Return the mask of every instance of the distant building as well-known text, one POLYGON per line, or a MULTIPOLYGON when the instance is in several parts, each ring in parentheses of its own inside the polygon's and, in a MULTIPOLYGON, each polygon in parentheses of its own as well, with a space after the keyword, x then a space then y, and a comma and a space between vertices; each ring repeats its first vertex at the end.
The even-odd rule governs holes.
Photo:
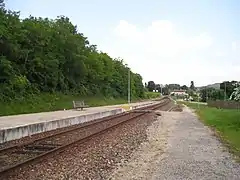
POLYGON ((171 92, 170 95, 179 96, 188 96, 188 93, 187 95, 186 90, 175 90, 171 92))

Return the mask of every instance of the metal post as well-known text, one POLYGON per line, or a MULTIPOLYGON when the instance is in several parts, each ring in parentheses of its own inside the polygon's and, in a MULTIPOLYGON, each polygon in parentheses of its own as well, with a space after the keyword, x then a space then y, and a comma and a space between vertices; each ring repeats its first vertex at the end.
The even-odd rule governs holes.
POLYGON ((199 108, 199 91, 197 95, 198 97, 198 104, 197 102, 198 106, 198 110, 199 108))
POLYGON ((206 96, 206 103, 208 99, 208 97, 207 86, 206 88, 205 86, 206 96))
POLYGON ((224 82, 225 89, 224 94, 224 101, 226 101, 226 82, 224 82))
POLYGON ((131 89, 130 84, 130 79, 131 81, 130 76, 130 69, 129 67, 128 76, 128 101, 129 105, 131 101, 130 94, 130 87, 131 89))

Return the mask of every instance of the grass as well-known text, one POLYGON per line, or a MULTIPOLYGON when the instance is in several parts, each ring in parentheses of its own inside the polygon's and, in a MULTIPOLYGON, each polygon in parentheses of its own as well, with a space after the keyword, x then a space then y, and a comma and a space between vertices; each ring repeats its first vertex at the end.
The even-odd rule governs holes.
POLYGON ((146 92, 145 94, 146 98, 151 99, 155 98, 159 98, 160 97, 160 93, 158 92, 146 92))
POLYGON ((201 109, 208 107, 204 104, 198 103, 200 104, 193 102, 181 101, 177 101, 178 104, 184 104, 193 109, 196 110, 199 108, 200 109, 201 109))
MULTIPOLYGON (((43 112, 59 110, 67 109, 71 109, 72 107, 72 101, 75 100, 84 100, 86 104, 87 104, 91 107, 98 106, 110 105, 119 104, 123 104, 127 103, 127 97, 126 99, 120 98, 114 98, 101 96, 89 97, 81 97, 74 95, 54 94, 50 94, 46 93, 46 94, 33 95, 23 99, 16 100, 9 102, 0 102, 0 116, 12 115, 19 114, 32 113, 43 112)), ((157 96, 155 95, 147 95, 146 97, 147 99, 154 98, 157 96)), ((133 97, 132 102, 135 102, 140 99, 134 99, 133 97)))
POLYGON ((239 110, 229 109, 219 109, 206 106, 208 105, 199 104, 198 108, 198 104, 194 103, 184 102, 180 102, 186 105, 195 110, 200 119, 207 125, 213 129, 216 133, 216 134, 229 149, 231 153, 232 153, 238 156, 238 160, 240 160, 240 112, 239 110))

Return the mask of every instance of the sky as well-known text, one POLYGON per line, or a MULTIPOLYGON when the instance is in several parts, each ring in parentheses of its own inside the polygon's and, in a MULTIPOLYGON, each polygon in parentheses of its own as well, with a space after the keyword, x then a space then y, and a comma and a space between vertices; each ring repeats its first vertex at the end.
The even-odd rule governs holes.
POLYGON ((70 0, 66 1, 52 0, 4 0, 8 9, 20 11, 22 18, 33 16, 55 18, 60 15, 67 16, 89 40, 91 44, 96 44, 99 50, 107 53, 114 58, 121 57, 129 65, 133 72, 141 74, 145 82, 152 80, 156 83, 165 84, 173 83, 190 85, 190 81, 193 80, 196 86, 200 86, 228 80, 240 80, 240 74, 240 0, 180 0, 123 0, 119 1, 107 0, 70 0))

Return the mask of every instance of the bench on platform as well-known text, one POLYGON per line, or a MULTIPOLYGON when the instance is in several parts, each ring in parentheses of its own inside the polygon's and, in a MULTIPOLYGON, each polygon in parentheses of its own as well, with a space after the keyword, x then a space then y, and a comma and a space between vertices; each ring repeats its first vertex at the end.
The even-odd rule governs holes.
POLYGON ((83 108, 86 108, 90 106, 86 105, 84 101, 73 101, 73 108, 75 109, 79 109, 83 110, 83 108))

